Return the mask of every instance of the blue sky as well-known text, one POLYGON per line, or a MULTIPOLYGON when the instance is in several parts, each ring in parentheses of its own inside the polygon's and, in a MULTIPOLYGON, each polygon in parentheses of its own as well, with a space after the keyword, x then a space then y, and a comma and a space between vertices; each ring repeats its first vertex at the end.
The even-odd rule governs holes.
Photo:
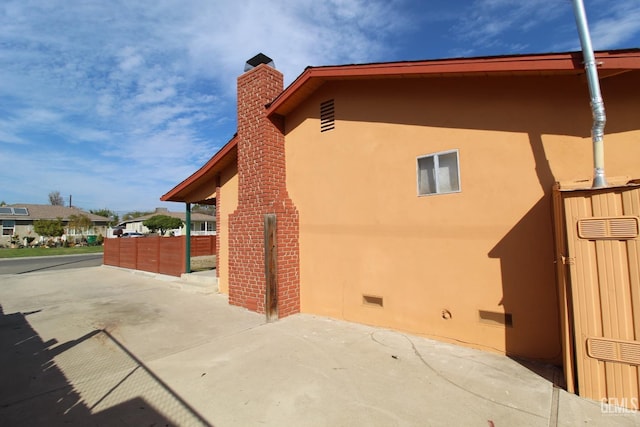
MULTIPOLYGON (((235 133, 235 84, 246 60, 260 52, 269 55, 285 76, 285 84, 289 84, 309 65, 319 65, 566 51, 580 49, 570 0, 280 0, 108 0, 2 0, 0 10, 0 199, 8 203, 48 203, 48 193, 59 190, 66 200, 73 194, 73 204, 86 210, 105 208, 122 213, 165 206, 176 212, 185 209, 181 204, 160 202, 159 197, 203 165, 235 133)), ((640 0, 584 0, 595 49, 640 48, 640 0)))

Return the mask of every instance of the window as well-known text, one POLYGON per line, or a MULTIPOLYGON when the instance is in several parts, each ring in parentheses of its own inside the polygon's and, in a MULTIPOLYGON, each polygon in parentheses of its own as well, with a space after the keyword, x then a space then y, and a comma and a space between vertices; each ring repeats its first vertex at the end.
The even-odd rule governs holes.
POLYGON ((2 223, 2 235, 6 236, 10 236, 14 235, 15 221, 16 220, 3 220, 2 223))
POLYGON ((460 191, 460 185, 458 159, 458 150, 453 150, 420 157, 417 160, 418 195, 425 195, 451 193, 460 191))
POLYGON ((191 231, 212 231, 215 223, 210 222, 206 221, 200 221, 196 222, 192 222, 191 225, 191 231))

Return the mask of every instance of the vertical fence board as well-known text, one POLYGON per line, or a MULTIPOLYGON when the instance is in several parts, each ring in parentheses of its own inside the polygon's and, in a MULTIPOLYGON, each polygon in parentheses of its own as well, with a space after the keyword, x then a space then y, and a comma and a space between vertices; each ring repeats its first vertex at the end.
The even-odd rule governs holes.
MULTIPOLYGON (((141 238, 115 238, 105 239, 104 246, 103 263, 106 265, 178 276, 185 272, 185 252, 186 236, 165 237, 149 236, 141 238)), ((215 255, 216 236, 191 236, 192 257, 198 256, 215 255)))
POLYGON ((137 245, 137 260, 138 260, 136 269, 151 272, 159 272, 159 263, 158 250, 160 237, 156 236, 141 238, 135 238, 137 245))
POLYGON ((178 237, 166 238, 160 238, 160 259, 158 271, 159 273, 168 275, 179 276, 184 273, 186 268, 184 255, 185 251, 186 239, 184 236, 176 236, 178 237))
POLYGON ((137 269, 137 238, 127 238, 123 239, 120 239, 120 267, 132 269, 137 269))

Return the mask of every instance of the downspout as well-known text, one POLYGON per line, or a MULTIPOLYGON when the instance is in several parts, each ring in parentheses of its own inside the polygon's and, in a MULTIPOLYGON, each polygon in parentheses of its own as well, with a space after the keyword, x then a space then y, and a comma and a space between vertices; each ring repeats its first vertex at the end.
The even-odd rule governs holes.
POLYGON ((186 205, 186 222, 185 226, 186 230, 185 236, 186 234, 185 255, 185 273, 191 273, 191 204, 187 202, 186 205))
POLYGON ((591 99, 591 105, 593 120, 592 133, 594 165, 594 176, 592 186, 594 188, 601 188, 607 186, 604 169, 604 129, 606 121, 606 117, 603 100, 601 95, 596 62, 592 46, 583 0, 572 0, 577 28, 579 35, 583 53, 584 63, 591 99))

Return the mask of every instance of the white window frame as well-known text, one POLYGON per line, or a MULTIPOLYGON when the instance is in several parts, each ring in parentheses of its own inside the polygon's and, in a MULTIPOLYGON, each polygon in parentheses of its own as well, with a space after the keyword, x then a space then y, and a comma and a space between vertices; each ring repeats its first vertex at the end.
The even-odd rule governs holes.
POLYGON ((419 197, 426 196, 432 196, 437 195, 459 193, 461 192, 460 167, 460 162, 459 149, 454 149, 420 156, 416 158, 416 177, 417 193, 419 197), (439 160, 440 156, 450 154, 454 152, 456 156, 457 178, 457 189, 449 191, 441 191, 440 186, 439 177, 437 172, 434 177, 435 187, 435 192, 427 193, 421 192, 420 185, 420 159, 433 158, 433 167, 436 172, 439 168, 439 160))
POLYGON ((15 220, 2 220, 2 235, 5 236, 11 236, 15 235, 16 224, 15 220), (5 233, 5 230, 11 230, 10 235, 9 233, 5 233))

